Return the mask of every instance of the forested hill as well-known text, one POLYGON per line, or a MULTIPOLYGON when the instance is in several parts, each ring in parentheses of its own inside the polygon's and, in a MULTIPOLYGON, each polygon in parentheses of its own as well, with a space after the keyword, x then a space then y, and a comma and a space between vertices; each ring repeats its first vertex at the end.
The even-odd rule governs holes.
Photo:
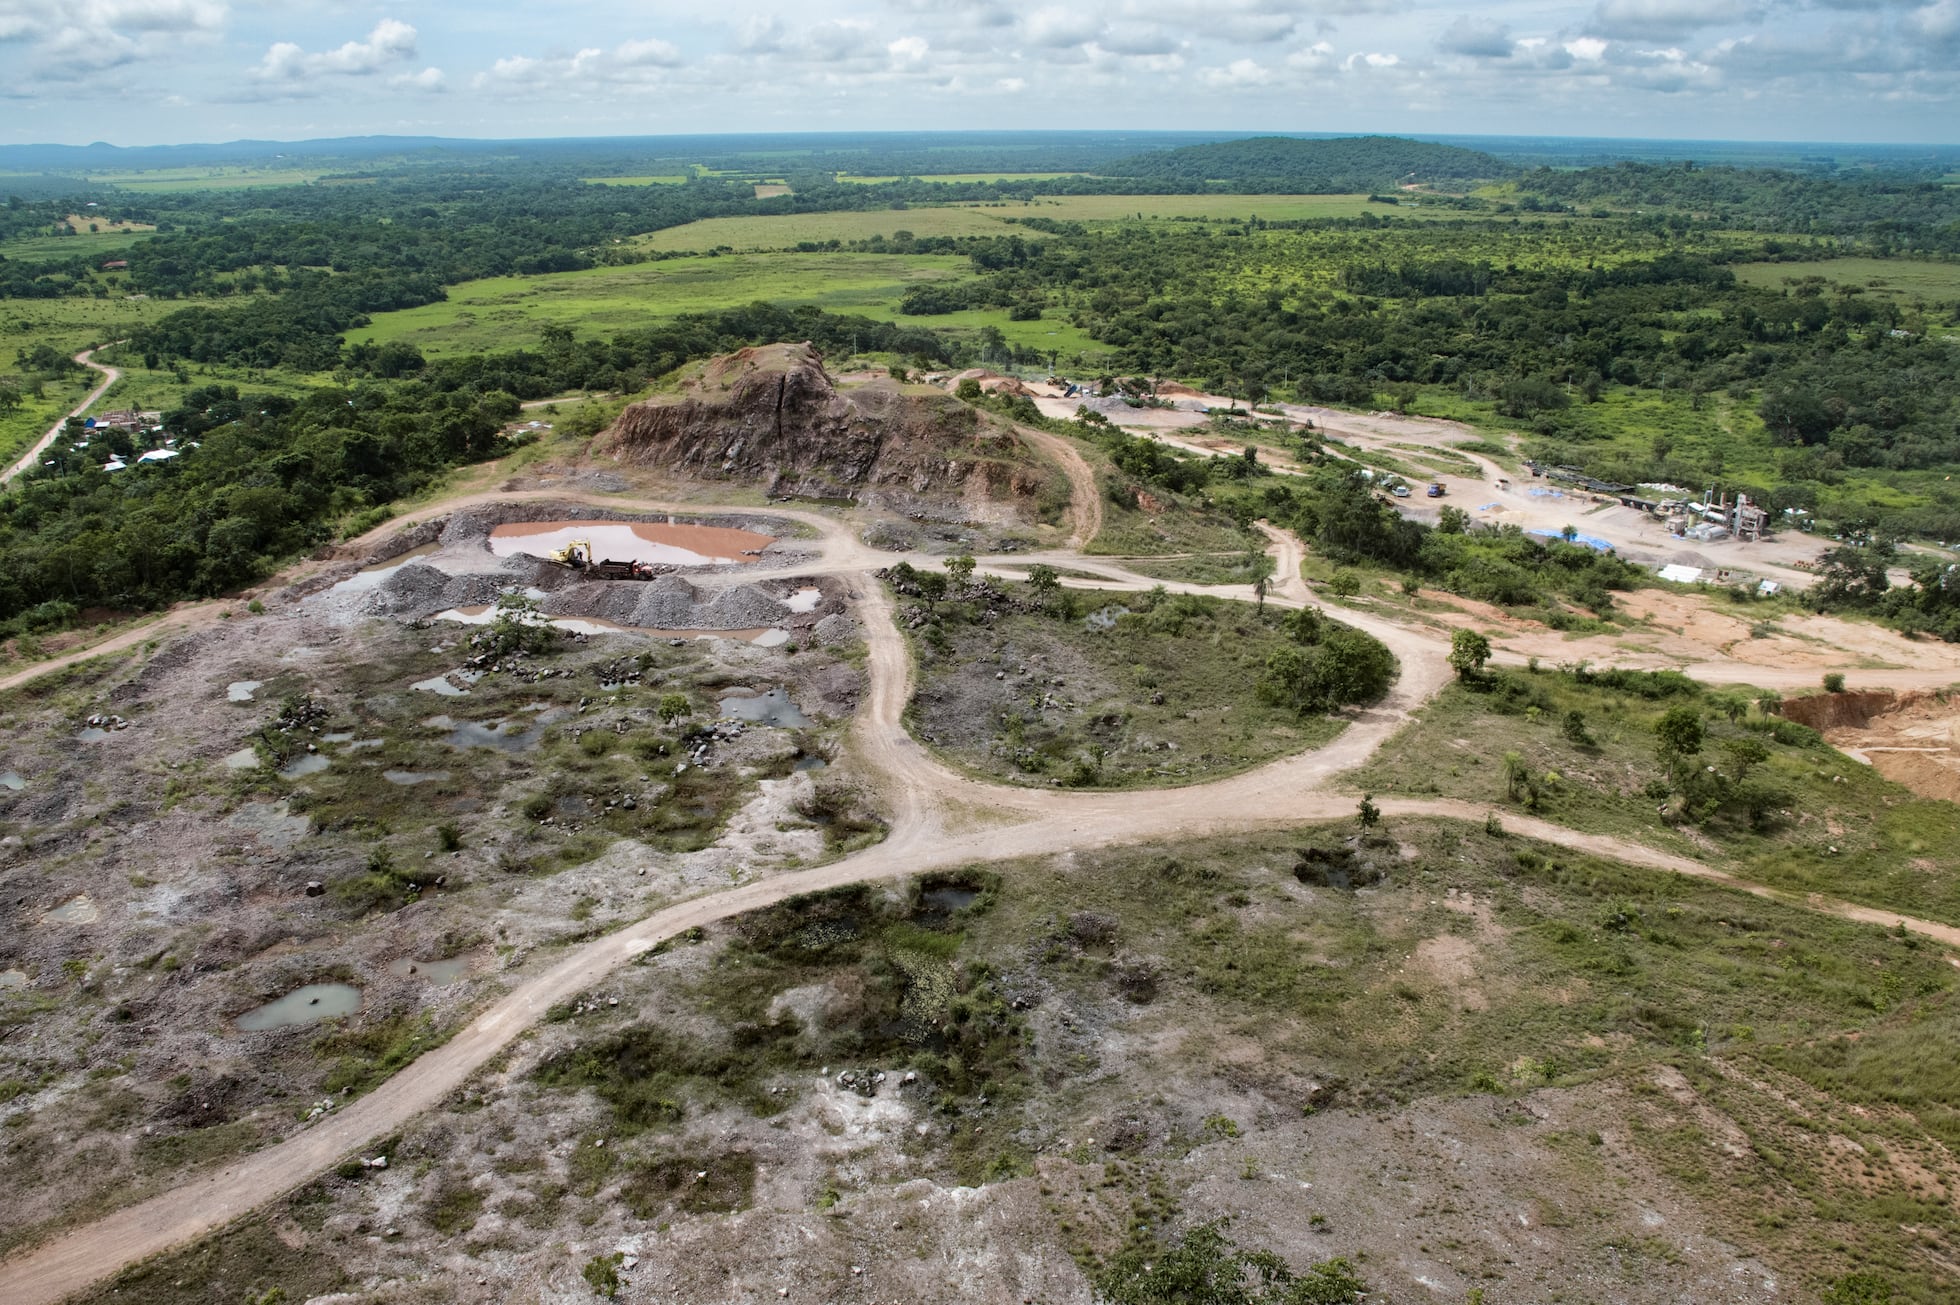
POLYGON ((1141 154, 1100 168, 1102 175, 1180 183, 1224 182, 1241 193, 1347 193, 1389 191, 1408 183, 1452 185, 1508 177, 1518 170, 1486 152, 1395 137, 1370 136, 1330 139, 1262 137, 1141 154))

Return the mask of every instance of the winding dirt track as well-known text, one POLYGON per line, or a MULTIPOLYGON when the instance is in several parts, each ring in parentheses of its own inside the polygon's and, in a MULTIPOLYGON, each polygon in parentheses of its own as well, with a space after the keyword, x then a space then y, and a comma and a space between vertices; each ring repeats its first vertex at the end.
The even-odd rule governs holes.
MULTIPOLYGON (((366 1095, 290 1138, 0 1263, 0 1299, 12 1305, 48 1305, 141 1259, 196 1239, 279 1197, 444 1100, 555 1005, 577 995, 668 937, 815 890, 899 878, 935 869, 1151 841, 1289 827, 1352 816, 1354 799, 1327 791, 1332 778, 1364 761, 1450 678, 1444 641, 1371 615, 1342 610, 1338 618, 1386 641, 1401 663, 1401 676, 1386 700, 1351 716, 1348 728, 1326 747, 1204 785, 1143 792, 1084 793, 1016 788, 962 776, 930 755, 903 728, 913 669, 888 596, 869 572, 898 559, 863 546, 845 523, 808 512, 743 510, 813 524, 822 534, 820 565, 793 568, 847 576, 868 643, 869 693, 850 734, 850 746, 886 792, 892 827, 884 843, 827 866, 776 876, 671 905, 615 933, 580 945, 549 968, 528 977, 451 1038, 366 1095)), ((1583 834, 1506 810, 1501 816, 1511 832, 1623 862, 1692 876, 1859 921, 1904 928, 1960 949, 1960 929, 1822 898, 1797 899, 1678 856, 1622 839, 1583 834)), ((1011 574, 1047 557, 1102 578, 1068 582, 1079 587, 1142 591, 1159 583, 1102 560, 1062 553, 982 559, 986 570, 1011 574)), ((1272 603, 1297 607, 1313 597, 1300 575, 1301 544, 1287 533, 1263 526, 1278 565, 1272 603)), ((1489 810, 1470 803, 1389 798, 1378 803, 1388 815, 1482 821, 1489 810)), ((1075 490, 1077 540, 1091 538, 1098 513, 1093 476, 1078 456, 1060 458, 1075 490)), ((433 507, 384 528, 477 503, 532 497, 569 500, 576 494, 482 494, 433 507)), ((219 605, 206 603, 117 641, 125 644, 201 620, 219 605)), ((609 494, 592 500, 614 507, 699 512, 701 505, 635 503, 609 494)), ((1248 586, 1172 588, 1251 598, 1248 586)), ((0 684, 17 683, 51 669, 44 665, 0 684)))
POLYGON ((94 348, 73 355, 73 361, 102 375, 103 379, 77 406, 57 420, 43 436, 13 464, 0 473, 0 485, 9 482, 35 464, 41 455, 61 433, 68 418, 81 416, 121 378, 122 373, 117 369, 94 361, 94 348))

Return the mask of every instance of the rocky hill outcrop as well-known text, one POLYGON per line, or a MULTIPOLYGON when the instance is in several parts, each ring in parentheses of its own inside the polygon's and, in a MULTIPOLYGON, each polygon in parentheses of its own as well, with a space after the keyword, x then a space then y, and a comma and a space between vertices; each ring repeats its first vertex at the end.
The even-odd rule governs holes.
POLYGON ((1010 427, 946 395, 909 393, 895 383, 876 381, 840 390, 815 349, 807 343, 750 347, 712 361, 673 394, 631 405, 593 445, 592 455, 686 479, 754 483, 772 497, 845 498, 929 519, 1004 522, 1042 518, 1067 501, 1067 484, 1058 470, 1038 458, 1010 427))

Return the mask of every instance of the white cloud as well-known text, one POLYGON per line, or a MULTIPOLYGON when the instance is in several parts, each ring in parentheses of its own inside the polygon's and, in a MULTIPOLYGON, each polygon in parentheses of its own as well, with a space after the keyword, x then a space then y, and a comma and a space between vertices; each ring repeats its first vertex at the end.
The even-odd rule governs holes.
POLYGON ((423 69, 419 72, 399 74, 390 79, 389 84, 399 89, 432 93, 440 92, 447 89, 445 73, 440 69, 432 66, 423 69))
POLYGON ((1250 58, 1241 58, 1224 67, 1205 68, 1199 76, 1206 85, 1216 88, 1229 89, 1268 85, 1276 79, 1276 73, 1250 58))
POLYGON ((477 89, 493 88, 504 94, 545 95, 566 89, 654 87, 667 84, 672 71, 684 64, 682 53, 673 43, 657 38, 638 38, 625 41, 609 49, 586 47, 567 57, 506 56, 495 61, 490 68, 471 79, 477 89))
POLYGON ((1321 40, 1310 46, 1292 51, 1287 57, 1287 65, 1292 68, 1312 71, 1324 69, 1332 66, 1335 49, 1331 43, 1321 40))
POLYGON ((230 13, 223 0, 0 0, 0 42, 32 44, 38 65, 56 70, 108 68, 155 56, 185 42, 208 41, 219 35, 230 13))
POLYGON ((907 36, 892 41, 886 47, 892 67, 899 69, 915 69, 924 63, 930 48, 929 42, 918 36, 907 36))
POLYGON ((1563 43, 1563 49, 1575 59, 1587 62, 1598 62, 1603 58, 1609 43, 1605 40, 1594 37, 1578 37, 1563 43))
POLYGON ((395 19, 382 19, 364 41, 349 41, 334 49, 311 54, 293 42, 278 42, 270 47, 252 74, 259 79, 269 81, 305 81, 324 76, 367 76, 393 65, 413 59, 416 53, 417 32, 414 27, 395 19))

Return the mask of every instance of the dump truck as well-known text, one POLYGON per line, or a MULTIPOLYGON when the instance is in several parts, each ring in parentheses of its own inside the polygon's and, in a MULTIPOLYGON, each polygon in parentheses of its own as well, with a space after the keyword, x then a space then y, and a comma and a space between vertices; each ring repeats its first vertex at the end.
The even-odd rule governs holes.
POLYGON ((1439 498, 1445 496, 1446 492, 1446 488, 1444 484, 1440 482, 1432 482, 1428 487, 1426 491, 1426 496, 1432 498, 1439 498))

